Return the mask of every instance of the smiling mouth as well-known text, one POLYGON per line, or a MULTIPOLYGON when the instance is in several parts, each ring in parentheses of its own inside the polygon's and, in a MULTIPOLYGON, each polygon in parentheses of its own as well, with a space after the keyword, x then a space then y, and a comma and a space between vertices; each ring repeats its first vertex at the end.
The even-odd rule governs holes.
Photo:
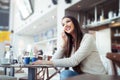
POLYGON ((66 31, 68 31, 72 28, 70 26, 67 26, 66 31))

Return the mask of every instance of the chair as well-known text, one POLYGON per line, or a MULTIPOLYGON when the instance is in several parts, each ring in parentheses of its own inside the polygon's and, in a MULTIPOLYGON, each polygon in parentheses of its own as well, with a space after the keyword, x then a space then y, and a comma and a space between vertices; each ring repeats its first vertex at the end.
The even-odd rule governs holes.
POLYGON ((119 73, 120 71, 120 54, 116 53, 107 53, 106 57, 110 60, 111 60, 111 62, 113 65, 114 75, 119 75, 118 71, 119 73))
POLYGON ((100 55, 101 59, 102 62, 107 72, 107 75, 119 75, 120 71, 120 54, 116 53, 112 53, 108 52, 108 53, 105 54, 107 55, 100 55))
MULTIPOLYGON (((46 80, 50 80, 52 78, 57 74, 61 72, 59 71, 63 68, 59 68, 59 69, 56 67, 51 67, 56 71, 54 73, 50 75, 49 73, 49 69, 51 68, 46 68, 48 67, 44 68, 40 68, 42 69, 36 74, 39 75, 40 79, 41 77, 42 79, 43 80, 45 79, 45 75, 46 76, 46 80)), ((49 60, 53 57, 48 55, 47 58, 47 60, 49 60)), ((42 59, 41 57, 40 59, 42 59)))

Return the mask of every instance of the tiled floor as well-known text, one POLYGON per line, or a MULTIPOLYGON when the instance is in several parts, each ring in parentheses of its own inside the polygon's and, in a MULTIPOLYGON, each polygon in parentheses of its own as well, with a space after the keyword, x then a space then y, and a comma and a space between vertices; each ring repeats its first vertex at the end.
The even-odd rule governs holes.
MULTIPOLYGON (((17 79, 19 80, 20 77, 23 77, 27 76, 27 70, 26 69, 22 69, 24 70, 24 73, 15 73, 15 77, 19 78, 17 79)), ((59 77, 59 73, 57 74, 53 77, 49 80, 60 80, 59 77)), ((55 69, 51 68, 50 70, 49 68, 49 73, 50 75, 54 73, 55 71, 55 69)))

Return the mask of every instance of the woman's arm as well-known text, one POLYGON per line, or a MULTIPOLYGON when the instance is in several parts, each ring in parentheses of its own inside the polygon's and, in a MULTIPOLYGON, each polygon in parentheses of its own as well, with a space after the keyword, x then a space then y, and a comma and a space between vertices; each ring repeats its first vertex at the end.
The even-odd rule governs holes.
POLYGON ((38 60, 32 63, 30 64, 35 65, 53 65, 52 61, 42 60, 38 60))
POLYGON ((58 49, 55 54, 54 54, 52 59, 58 59, 63 58, 65 50, 66 50, 66 46, 67 44, 68 38, 65 33, 66 32, 62 32, 61 36, 62 38, 61 37, 62 41, 59 43, 58 44, 60 45, 58 49))
POLYGON ((69 58, 58 59, 52 60, 52 63, 56 66, 70 67, 73 67, 77 65, 91 53, 91 51, 93 51, 94 46, 95 48, 95 38, 92 36, 94 35, 86 34, 85 35, 83 38, 79 48, 73 55, 69 58))

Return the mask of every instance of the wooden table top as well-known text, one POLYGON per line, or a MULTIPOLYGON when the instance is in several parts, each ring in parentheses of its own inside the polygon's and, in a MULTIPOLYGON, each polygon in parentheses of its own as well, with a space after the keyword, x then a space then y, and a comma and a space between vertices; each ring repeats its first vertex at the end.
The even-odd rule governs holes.
POLYGON ((26 64, 28 65, 20 64, 12 64, 4 65, 0 64, 0 67, 18 67, 27 68, 28 67, 35 68, 39 67, 48 68, 54 67, 55 66, 49 65, 36 65, 26 64))
POLYGON ((120 76, 116 76, 108 75, 97 75, 87 74, 84 74, 76 76, 66 79, 67 80, 120 80, 120 76))

